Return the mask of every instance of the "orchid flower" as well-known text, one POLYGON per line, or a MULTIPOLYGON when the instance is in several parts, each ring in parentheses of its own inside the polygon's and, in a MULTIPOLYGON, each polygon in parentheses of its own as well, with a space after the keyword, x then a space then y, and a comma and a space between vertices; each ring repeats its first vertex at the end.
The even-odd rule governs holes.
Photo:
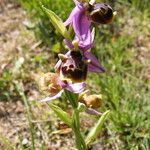
POLYGON ((59 74, 55 73, 46 73, 40 78, 40 82, 41 90, 46 91, 50 95, 40 101, 42 102, 46 102, 54 100, 60 97, 62 97, 61 96, 65 89, 66 90, 70 91, 70 92, 78 94, 81 93, 81 95, 79 97, 79 101, 84 104, 85 112, 91 115, 100 115, 100 113, 94 108, 98 108, 100 106, 99 101, 99 97, 94 95, 94 96, 92 95, 88 96, 86 95, 87 91, 83 92, 83 91, 85 88, 86 84, 83 82, 77 83, 73 83, 69 80, 61 80, 59 74))
MULTIPOLYGON (((99 62, 95 56, 91 53, 88 51, 84 51, 86 52, 81 52, 82 58, 85 62, 87 62, 88 71, 94 72, 101 73, 105 71, 106 70, 102 67, 101 66, 99 62)), ((56 63, 55 68, 55 70, 58 70, 62 64, 62 59, 61 59, 56 63)), ((63 56, 67 58, 71 57, 71 55, 72 51, 69 51, 63 56)), ((78 52, 80 52, 79 50, 78 52)))
MULTIPOLYGON (((72 25, 75 33, 75 40, 77 44, 78 42, 78 47, 74 46, 75 45, 66 39, 65 40, 66 45, 72 50, 73 49, 78 49, 82 51, 82 54, 85 60, 89 61, 88 68, 89 71, 94 72, 101 73, 105 71, 104 68, 102 68, 99 62, 95 56, 91 53, 88 50, 92 48, 94 39, 94 36, 90 30, 91 21, 92 22, 93 22, 105 24, 111 22, 111 21, 113 17, 113 12, 110 6, 106 4, 102 3, 103 4, 95 3, 95 1, 91 1, 88 3, 82 3, 76 0, 73 0, 76 6, 75 7, 68 18, 64 23, 65 26, 72 25)), ((57 65, 56 63, 56 66, 58 66, 62 63, 61 62, 60 60, 57 65)), ((68 55, 69 53, 65 54, 68 55)))
POLYGON ((113 13, 112 8, 108 5, 104 3, 96 3, 93 0, 88 3, 86 2, 83 3, 76 0, 73 0, 76 6, 75 7, 68 18, 64 23, 65 26, 72 25, 76 36, 75 37, 78 42, 78 46, 81 50, 85 51, 89 49, 88 47, 92 47, 93 43, 91 32, 90 30, 91 22, 102 24, 106 24, 111 22, 113 18, 113 13))
POLYGON ((81 82, 86 80, 87 72, 87 63, 83 58, 83 57, 80 51, 69 51, 66 55, 60 54, 58 55, 60 59, 60 62, 59 60, 55 67, 55 72, 59 73, 60 77, 65 78, 67 78, 77 83, 77 82, 81 82))

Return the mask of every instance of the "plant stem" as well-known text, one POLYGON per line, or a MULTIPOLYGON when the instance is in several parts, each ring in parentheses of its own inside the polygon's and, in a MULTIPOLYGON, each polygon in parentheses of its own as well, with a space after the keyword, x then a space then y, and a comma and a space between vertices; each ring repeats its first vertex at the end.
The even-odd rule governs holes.
POLYGON ((79 115, 79 111, 76 109, 74 109, 73 116, 72 120, 73 118, 73 128, 72 126, 75 135, 76 147, 78 150, 86 150, 87 149, 86 146, 84 139, 80 131, 80 124, 79 115))
POLYGON ((32 121, 31 107, 25 95, 21 85, 23 84, 20 83, 19 85, 19 83, 14 81, 14 83, 18 92, 22 99, 25 105, 27 113, 27 119, 29 124, 29 128, 31 136, 32 150, 35 150, 35 146, 34 135, 34 127, 32 121))
POLYGON ((73 110, 72 121, 72 130, 74 131, 75 137, 76 146, 77 150, 87 150, 87 149, 84 138, 83 137, 80 131, 80 121, 79 117, 78 102, 78 95, 76 94, 74 94, 68 91, 65 92, 65 93, 69 101, 72 106, 73 110))

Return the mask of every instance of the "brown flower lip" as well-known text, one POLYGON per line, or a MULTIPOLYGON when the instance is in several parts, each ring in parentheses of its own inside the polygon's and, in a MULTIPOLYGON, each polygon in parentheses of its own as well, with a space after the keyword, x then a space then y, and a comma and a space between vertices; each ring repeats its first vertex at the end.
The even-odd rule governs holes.
POLYGON ((112 22, 113 18, 113 11, 111 7, 107 4, 103 3, 97 3, 92 5, 88 3, 85 3, 84 6, 86 11, 88 15, 90 20, 93 22, 100 24, 107 24, 112 22))
POLYGON ((65 58, 65 55, 63 60, 63 58, 61 59, 62 61, 62 63, 59 69, 60 75, 61 73, 64 78, 68 78, 75 82, 81 82, 86 80, 87 72, 87 64, 83 59, 83 57, 81 53, 79 52, 81 51, 71 51, 70 54, 70 56, 65 58))

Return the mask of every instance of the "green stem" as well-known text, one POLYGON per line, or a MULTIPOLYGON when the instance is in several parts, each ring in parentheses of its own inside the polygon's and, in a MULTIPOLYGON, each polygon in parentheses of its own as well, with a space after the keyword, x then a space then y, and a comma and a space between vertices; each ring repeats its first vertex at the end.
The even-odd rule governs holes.
POLYGON ((73 130, 75 135, 76 147, 78 150, 86 150, 87 149, 86 146, 84 139, 80 131, 80 126, 79 115, 79 111, 76 109, 74 109, 73 116, 72 120, 73 119, 72 127, 73 125, 73 130))
POLYGON ((68 91, 65 92, 67 97, 69 101, 72 106, 73 110, 72 121, 72 130, 74 131, 75 137, 76 146, 77 150, 87 150, 86 144, 84 139, 81 133, 80 128, 80 124, 79 113, 78 106, 78 102, 77 98, 78 100, 78 95, 76 94, 74 94, 68 91))
POLYGON ((35 146, 34 135, 34 130, 33 132, 34 128, 32 121, 31 107, 27 99, 21 86, 19 83, 14 81, 14 83, 18 92, 22 99, 25 105, 27 113, 27 119, 29 124, 29 128, 31 136, 32 150, 35 150, 35 146))

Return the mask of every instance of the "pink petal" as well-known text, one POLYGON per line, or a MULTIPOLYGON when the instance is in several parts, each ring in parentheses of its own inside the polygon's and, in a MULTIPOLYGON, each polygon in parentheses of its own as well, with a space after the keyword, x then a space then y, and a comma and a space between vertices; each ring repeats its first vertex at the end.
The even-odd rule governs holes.
POLYGON ((68 48, 73 49, 74 47, 74 46, 71 42, 66 39, 64 39, 64 41, 68 47, 68 48))
POLYGON ((73 18, 73 25, 74 31, 76 34, 79 40, 80 40, 84 41, 87 37, 88 32, 90 28, 90 24, 91 24, 87 17, 84 13, 84 10, 80 10, 80 12, 76 14, 75 15, 73 18))
MULTIPOLYGON (((60 59, 56 64, 54 68, 56 72, 60 67, 62 62, 60 59)), ((66 56, 70 56, 70 51, 69 51, 64 55, 66 56)))
POLYGON ((96 72, 100 73, 105 71, 105 70, 100 64, 97 58, 91 53, 87 51, 84 53, 84 57, 87 59, 90 59, 91 61, 88 65, 88 70, 92 72, 96 72))
POLYGON ((84 89, 86 85, 83 81, 82 83, 80 83, 68 84, 66 88, 68 90, 71 92, 76 93, 81 93, 84 89))
POLYGON ((68 18, 64 23, 65 26, 67 26, 73 22, 73 20, 74 16, 78 14, 78 12, 79 14, 81 10, 80 9, 77 5, 72 11, 69 17, 68 18))
POLYGON ((64 90, 61 90, 60 92, 55 95, 52 95, 45 98, 40 101, 41 102, 45 102, 53 100, 58 98, 61 97, 62 94, 64 90))
POLYGON ((86 110, 86 114, 87 113, 91 115, 101 115, 101 113, 97 111, 96 110, 91 108, 87 108, 86 110))
POLYGON ((93 43, 91 34, 90 29, 89 29, 87 34, 85 38, 83 39, 85 40, 80 40, 79 43, 79 48, 84 51, 88 50, 89 49, 93 46, 93 43))

